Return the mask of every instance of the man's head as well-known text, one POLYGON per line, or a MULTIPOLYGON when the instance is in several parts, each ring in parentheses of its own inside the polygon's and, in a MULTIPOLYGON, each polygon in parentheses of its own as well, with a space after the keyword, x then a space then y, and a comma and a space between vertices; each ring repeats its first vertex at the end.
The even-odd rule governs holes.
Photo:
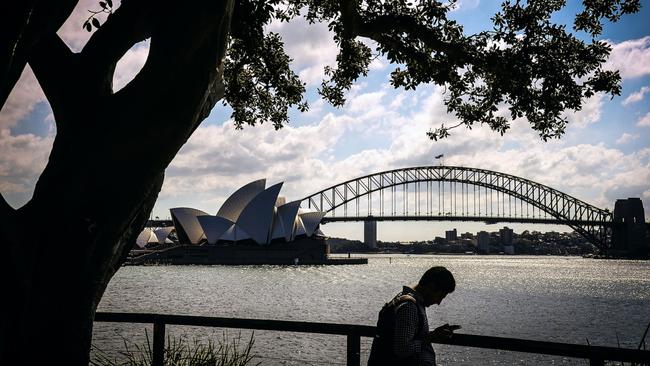
POLYGON ((424 297, 424 305, 427 307, 434 304, 440 304, 441 302, 447 295, 455 290, 455 280, 451 272, 444 267, 440 266, 435 266, 426 271, 420 279, 416 288, 419 293, 424 297))

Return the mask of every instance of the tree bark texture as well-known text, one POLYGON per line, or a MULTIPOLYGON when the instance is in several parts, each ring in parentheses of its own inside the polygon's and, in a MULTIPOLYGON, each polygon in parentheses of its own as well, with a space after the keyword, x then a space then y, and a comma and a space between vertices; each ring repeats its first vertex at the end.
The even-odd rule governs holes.
POLYGON ((4 295, 0 332, 0 365, 43 364, 88 365, 95 310, 110 279, 122 264, 136 237, 144 226, 163 183, 164 170, 201 121, 223 94, 220 69, 227 45, 233 1, 191 2, 167 4, 125 1, 95 34, 80 53, 72 53, 53 31, 43 36, 27 58, 51 105, 57 125, 57 133, 47 166, 38 180, 33 197, 24 207, 14 211, 0 199, 0 243, 5 260, 0 273, 4 295), (113 93, 111 84, 115 63, 133 44, 149 37, 151 41, 149 56, 142 70, 134 80, 117 93, 113 93))

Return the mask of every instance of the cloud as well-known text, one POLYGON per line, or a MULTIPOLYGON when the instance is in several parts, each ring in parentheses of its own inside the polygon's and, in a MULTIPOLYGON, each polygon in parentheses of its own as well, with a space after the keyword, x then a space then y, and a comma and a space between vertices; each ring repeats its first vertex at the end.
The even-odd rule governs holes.
POLYGON ((643 100, 645 94, 650 91, 650 87, 646 86, 643 86, 640 90, 632 93, 621 103, 624 106, 641 101, 642 100, 643 100))
POLYGON ((612 51, 609 58, 604 67, 605 69, 614 70, 619 70, 623 79, 629 79, 644 76, 650 74, 650 35, 642 38, 626 41, 612 45, 612 51))
POLYGON ((0 129, 12 128, 16 126, 18 122, 29 115, 37 104, 46 100, 43 92, 29 65, 27 65, 18 81, 9 96, 0 113, 0 129))
POLYGON ((598 93, 587 99, 583 99, 581 110, 573 112, 573 111, 564 112, 563 116, 567 117, 569 124, 573 126, 573 127, 582 128, 599 121, 602 114, 604 95, 603 93, 598 93))
POLYGON ((648 112, 638 120, 636 126, 641 127, 650 127, 650 112, 648 112))
POLYGON ((318 124, 298 127, 287 126, 276 132, 270 124, 236 130, 230 120, 221 125, 210 125, 198 128, 170 165, 167 171, 168 178, 163 189, 163 194, 176 195, 192 192, 208 191, 245 183, 258 177, 268 176, 273 179, 279 176, 288 177, 309 171, 309 166, 313 159, 335 144, 342 135, 346 125, 352 121, 347 117, 337 117, 327 113, 318 124))
POLYGON ((311 24, 302 17, 297 17, 288 22, 273 21, 266 29, 266 31, 279 33, 282 37, 285 43, 285 52, 293 59, 292 67, 296 70, 302 81, 309 85, 318 85, 324 77, 324 68, 326 65, 335 66, 336 56, 338 52, 338 48, 333 39, 333 35, 329 30, 326 24, 321 23, 311 24))
POLYGON ((638 139, 641 136, 638 134, 632 134, 624 133, 616 140, 616 144, 625 144, 634 140, 638 139))
POLYGON ((0 130, 0 164, 0 191, 4 194, 8 194, 15 199, 9 203, 16 207, 21 206, 28 201, 34 188, 37 179, 47 163, 53 142, 54 138, 52 135, 44 137, 36 136, 32 134, 25 134, 13 136, 7 128, 0 130))

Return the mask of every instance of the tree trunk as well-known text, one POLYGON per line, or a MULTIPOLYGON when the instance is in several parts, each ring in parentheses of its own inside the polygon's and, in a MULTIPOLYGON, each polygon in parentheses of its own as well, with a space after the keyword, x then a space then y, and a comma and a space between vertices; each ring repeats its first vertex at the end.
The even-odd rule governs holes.
MULTIPOLYGON (((95 310, 110 279, 119 267, 145 222, 161 187, 162 174, 145 184, 133 184, 132 189, 140 191, 142 198, 133 203, 126 213, 126 199, 115 196, 115 206, 101 206, 107 215, 96 221, 87 211, 74 209, 102 203, 94 200, 89 201, 74 187, 56 190, 59 196, 43 195, 35 199, 18 212, 19 231, 16 242, 11 243, 12 255, 11 267, 4 267, 3 282, 7 282, 9 297, 5 297, 7 323, 3 323, 2 342, 4 352, 0 364, 47 364, 60 362, 71 365, 87 365, 95 310), (116 228, 127 226, 123 232, 116 228)), ((112 177, 104 176, 109 182, 112 177)), ((62 182, 51 182, 56 185, 62 182)))
POLYGON ((115 63, 128 47, 117 43, 122 35, 129 42, 141 36, 126 33, 105 37, 101 32, 109 32, 114 24, 132 23, 129 17, 142 15, 142 9, 128 8, 142 6, 139 2, 125 3, 93 37, 84 51, 73 56, 55 35, 43 40, 29 61, 52 107, 57 126, 57 133, 47 166, 38 180, 32 200, 17 211, 10 210, 0 195, 0 244, 5 264, 0 267, 0 283, 4 291, 0 329, 0 365, 43 364, 88 365, 94 314, 108 283, 125 259, 137 236, 144 226, 163 183, 164 170, 201 121, 223 95, 221 65, 225 53, 233 1, 221 1, 196 9, 197 3, 145 8, 151 11, 141 23, 151 28, 139 31, 152 36, 149 58, 143 69, 129 85, 113 95, 110 85, 115 63))

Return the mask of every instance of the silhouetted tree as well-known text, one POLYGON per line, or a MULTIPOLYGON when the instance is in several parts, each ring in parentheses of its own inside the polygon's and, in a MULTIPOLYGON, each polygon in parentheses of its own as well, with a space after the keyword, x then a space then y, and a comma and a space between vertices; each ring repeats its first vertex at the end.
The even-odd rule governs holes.
MULTIPOLYGON (((511 119, 525 117, 544 140, 562 135, 566 122, 560 112, 580 109, 583 99, 597 92, 619 94, 619 73, 600 69, 611 48, 598 39, 604 20, 617 21, 621 15, 639 10, 639 0, 589 0, 575 19, 572 31, 551 21, 552 13, 564 8, 564 0, 506 1, 493 19, 494 29, 466 36, 461 25, 446 16, 456 1, 272 0, 171 1, 125 0, 101 26, 95 19, 82 27, 95 32, 81 51, 74 54, 55 33, 71 12, 77 1, 4 0, 0 6, 0 100, 3 105, 26 64, 30 64, 53 110, 57 131, 49 161, 37 183, 31 200, 16 211, 0 196, 0 240, 3 261, 0 277, 3 293, 0 338, 0 364, 47 364, 87 365, 95 311, 107 284, 124 260, 137 234, 141 231, 160 191, 166 166, 217 102, 224 99, 233 109, 233 117, 238 126, 266 121, 279 128, 287 121, 287 109, 293 106, 304 111, 304 86, 290 67, 280 36, 262 29, 274 19, 286 21, 299 16, 329 25, 339 49, 335 67, 328 67, 319 93, 335 107, 345 103, 345 93, 359 76, 366 74, 374 52, 358 39, 367 37, 376 43, 376 52, 397 66, 390 76, 393 86, 411 90, 426 82, 445 86, 447 110, 457 116, 461 125, 486 124, 502 134, 507 130, 510 120, 495 113, 500 104, 508 105, 511 119), (114 93, 112 83, 116 63, 135 43, 151 38, 148 60, 137 76, 122 89, 114 93), (581 32, 587 43, 572 33, 581 32)), ((448 135, 447 126, 429 132, 433 140, 448 135)), ((113 8, 111 0, 103 0, 97 6, 113 8)))

